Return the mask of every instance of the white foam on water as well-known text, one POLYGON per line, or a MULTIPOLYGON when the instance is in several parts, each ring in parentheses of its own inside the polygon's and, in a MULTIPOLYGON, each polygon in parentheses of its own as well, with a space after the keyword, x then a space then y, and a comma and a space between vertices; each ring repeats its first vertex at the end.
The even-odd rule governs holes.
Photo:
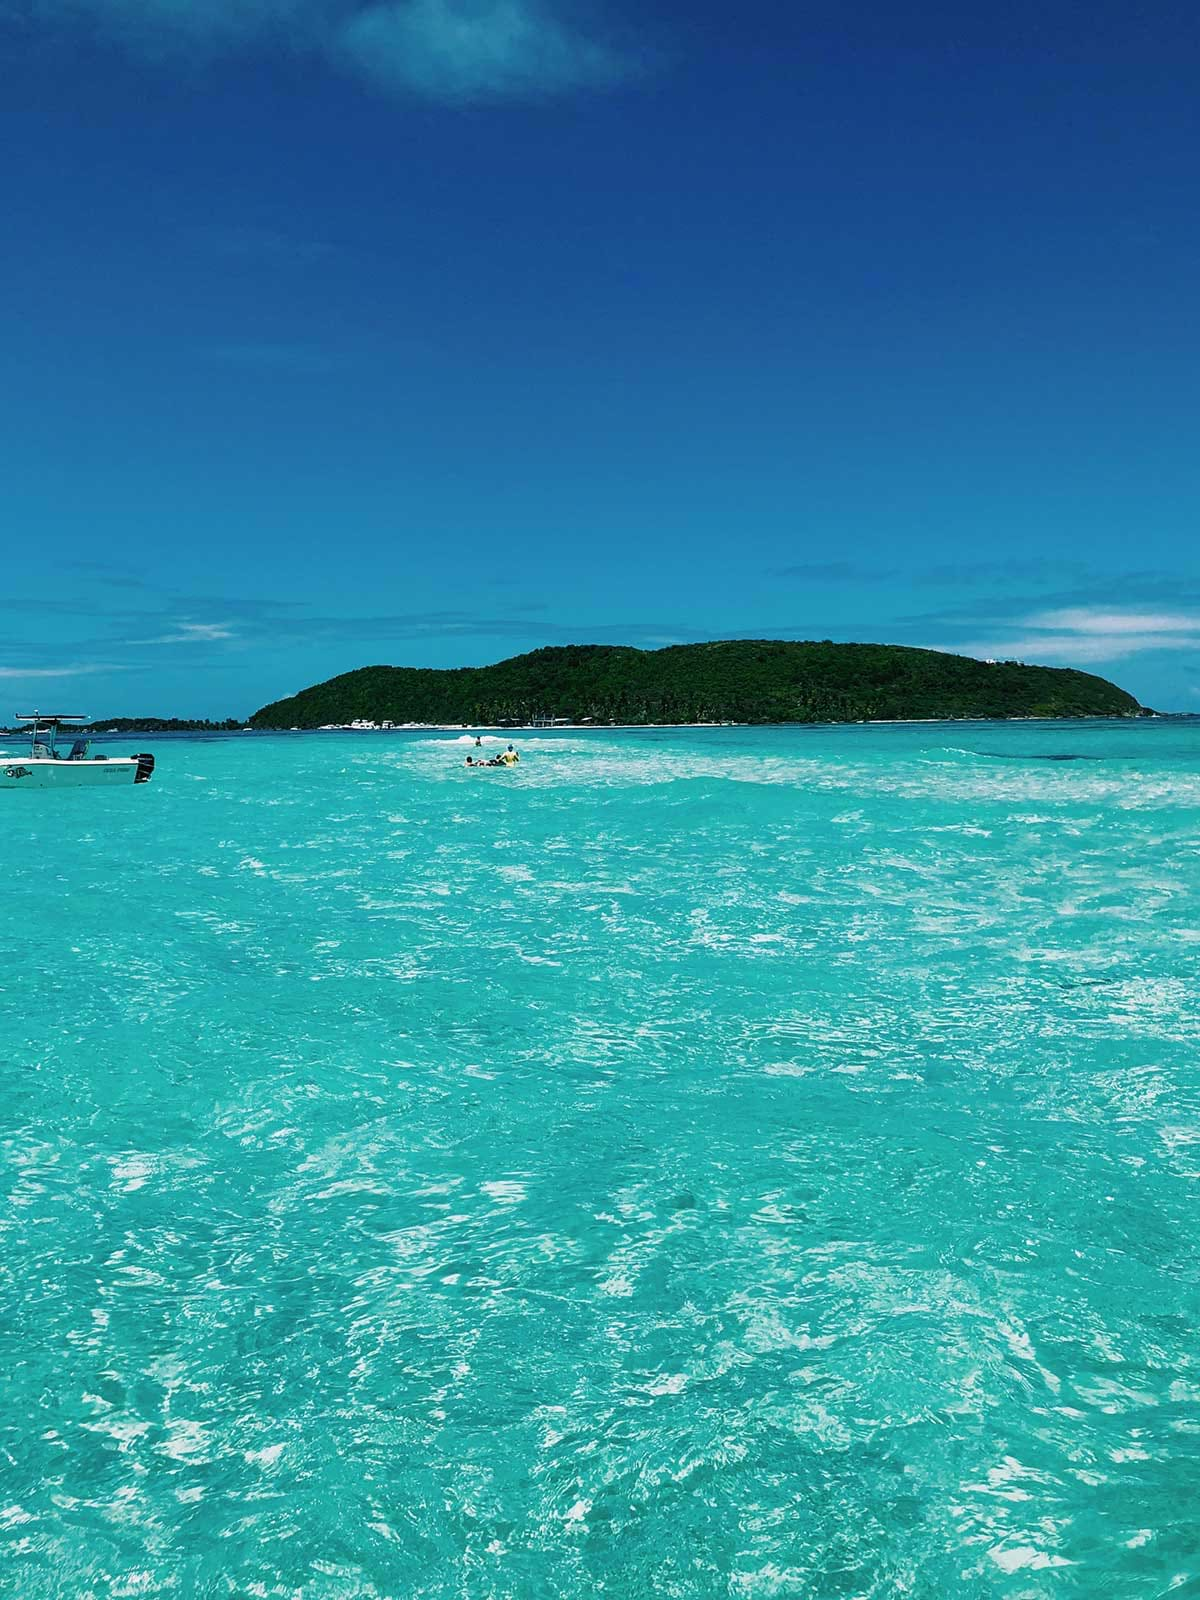
POLYGON ((1067 1567, 1074 1564, 1066 1558, 1031 1545, 993 1547, 988 1553, 997 1566, 1008 1575, 1023 1570, 1037 1571, 1067 1567))
POLYGON ((528 1198, 527 1188, 520 1180, 488 1180, 480 1184, 481 1191, 498 1204, 509 1206, 519 1205, 528 1198))

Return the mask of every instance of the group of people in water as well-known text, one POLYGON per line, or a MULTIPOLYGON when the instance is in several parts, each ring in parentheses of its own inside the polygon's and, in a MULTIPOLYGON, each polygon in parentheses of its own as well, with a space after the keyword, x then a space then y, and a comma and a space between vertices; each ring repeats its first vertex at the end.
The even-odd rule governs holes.
MULTIPOLYGON (((509 767, 519 763, 519 754, 510 742, 506 750, 490 759, 476 758, 468 753, 465 763, 467 767, 476 768, 493 767, 509 767)), ((482 740, 478 736, 475 741, 476 748, 482 748, 482 740)))

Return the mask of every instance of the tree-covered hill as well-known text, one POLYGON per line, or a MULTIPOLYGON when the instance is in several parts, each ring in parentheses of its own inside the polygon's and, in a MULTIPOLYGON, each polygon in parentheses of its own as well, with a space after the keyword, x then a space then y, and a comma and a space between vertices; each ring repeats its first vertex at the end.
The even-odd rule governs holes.
POLYGON ((90 733, 119 732, 231 732, 245 725, 232 717, 221 720, 148 717, 119 717, 97 720, 87 725, 86 731, 90 733))
POLYGON ((1115 716, 1136 715, 1141 709, 1134 698, 1105 679, 1078 670, 1000 663, 902 646, 761 640, 690 644, 654 650, 591 645, 544 648, 485 667, 448 670, 373 666, 345 673, 260 709, 250 721, 257 728, 310 728, 356 720, 474 725, 523 724, 546 718, 628 724, 728 721, 753 723, 832 722, 868 719, 1115 716))
MULTIPOLYGON (((155 716, 135 717, 121 716, 97 719, 62 731, 82 736, 110 733, 120 733, 231 732, 241 728, 245 725, 234 717, 217 721, 209 719, 164 718, 155 716)), ((10 735, 30 734, 28 725, 18 724, 10 728, 0 728, 0 734, 10 735)))

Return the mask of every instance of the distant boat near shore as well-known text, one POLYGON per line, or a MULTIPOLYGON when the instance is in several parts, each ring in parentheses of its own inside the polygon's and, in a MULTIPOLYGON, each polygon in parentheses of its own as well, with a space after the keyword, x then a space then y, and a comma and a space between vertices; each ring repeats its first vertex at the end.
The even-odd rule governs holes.
MULTIPOLYGON (((391 720, 376 721, 363 718, 357 718, 347 722, 322 724, 317 731, 350 731, 363 732, 394 731, 398 724, 391 720)), ((293 729, 289 731, 301 731, 298 729, 293 729)))

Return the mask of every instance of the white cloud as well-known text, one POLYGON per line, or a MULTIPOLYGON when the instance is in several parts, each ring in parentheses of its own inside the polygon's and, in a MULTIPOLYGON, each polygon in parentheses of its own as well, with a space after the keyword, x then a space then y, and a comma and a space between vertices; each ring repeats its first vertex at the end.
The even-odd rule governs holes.
POLYGON ((128 640, 124 643, 133 646, 192 644, 227 640, 235 637, 234 629, 230 623, 184 623, 176 624, 174 631, 154 637, 128 640))
POLYGON ((341 49, 363 74, 386 87, 412 91, 429 97, 453 100, 510 97, 533 97, 586 87, 601 87, 618 81, 628 70, 616 53, 570 26, 535 0, 479 0, 475 5, 458 0, 393 0, 365 8, 348 20, 341 34, 341 49))
POLYGON ((1044 662, 1082 665, 1122 660, 1135 654, 1157 650, 1200 649, 1200 632, 1193 636, 1153 634, 1141 635, 1119 633, 1111 635, 1060 635, 1048 634, 970 642, 933 647, 953 653, 999 660, 1015 659, 1032 663, 1044 662))
POLYGON ((453 101, 537 97, 613 85, 637 71, 634 61, 581 26, 566 9, 574 0, 308 0, 25 0, 26 15, 34 23, 64 25, 89 24, 119 37, 143 53, 210 57, 269 48, 322 56, 387 90, 453 101))
POLYGON ((1041 612, 1013 622, 997 637, 950 646, 957 653, 986 658, 1087 665, 1119 661, 1137 654, 1159 651, 1200 650, 1200 616, 1172 612, 1168 613, 1077 607, 1041 612))
POLYGON ((131 670, 129 667, 104 663, 88 663, 67 666, 44 668, 0 667, 0 679, 19 681, 68 678, 103 673, 131 670))
POLYGON ((1193 633, 1200 629, 1200 617, 1171 613, 1124 612, 1080 607, 1045 612, 1026 618, 1024 626, 1079 634, 1094 635, 1193 633))

